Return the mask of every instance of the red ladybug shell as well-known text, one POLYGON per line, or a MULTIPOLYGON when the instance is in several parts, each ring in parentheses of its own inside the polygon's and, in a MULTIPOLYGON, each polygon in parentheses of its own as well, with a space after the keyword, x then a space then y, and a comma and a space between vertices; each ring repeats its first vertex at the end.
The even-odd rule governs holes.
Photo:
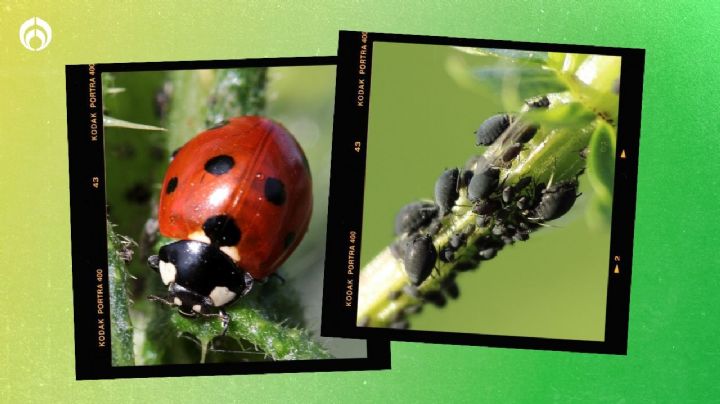
POLYGON ((307 230, 312 210, 312 182, 308 164, 300 145, 282 125, 266 118, 254 116, 229 119, 226 124, 200 133, 177 151, 166 172, 161 193, 159 211, 160 232, 167 237, 198 240, 217 245, 255 279, 262 279, 273 273, 298 245, 307 230))

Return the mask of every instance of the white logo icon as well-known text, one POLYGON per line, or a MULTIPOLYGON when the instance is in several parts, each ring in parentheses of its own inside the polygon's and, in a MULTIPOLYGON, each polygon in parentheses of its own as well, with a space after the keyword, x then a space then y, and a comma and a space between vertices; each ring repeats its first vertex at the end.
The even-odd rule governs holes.
POLYGON ((20 42, 25 48, 31 51, 40 51, 46 48, 50 43, 52 39, 52 30, 49 24, 39 17, 32 17, 22 24, 19 31, 20 42))

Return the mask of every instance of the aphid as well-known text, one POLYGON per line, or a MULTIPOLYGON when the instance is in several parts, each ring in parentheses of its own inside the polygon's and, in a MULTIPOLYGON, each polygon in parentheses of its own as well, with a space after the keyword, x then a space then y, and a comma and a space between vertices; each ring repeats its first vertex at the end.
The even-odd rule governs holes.
POLYGON ((538 127, 534 125, 528 125, 524 127, 523 127, 520 133, 516 139, 517 143, 526 143, 530 141, 535 135, 537 133, 538 127))
POLYGON ((502 196, 502 201, 505 203, 510 203, 513 199, 515 195, 515 189, 511 186, 507 186, 503 189, 502 196))
POLYGON ((500 205, 497 201, 493 200, 481 200, 475 204, 472 209, 472 212, 479 215, 490 215, 497 211, 500 207, 500 205))
POLYGON ((427 234, 431 236, 435 236, 439 232, 442 227, 442 222, 439 220, 433 220, 427 229, 427 234))
POLYGON ((495 257, 497 253, 497 249, 493 248, 489 248, 479 251, 478 256, 482 259, 487 260, 491 259, 495 257))
POLYGON ((493 143, 511 124, 511 117, 507 114, 497 114, 487 119, 483 122, 475 133, 476 137, 476 146, 481 146, 479 145, 487 146, 493 143))
POLYGON ((467 236, 465 233, 458 233, 450 237, 449 243, 450 247, 454 249, 458 249, 459 247, 465 243, 467 236))
POLYGON ((511 237, 509 237, 504 235, 500 237, 502 241, 505 245, 510 245, 514 244, 515 240, 511 237))
POLYGON ((449 247, 445 247, 440 251, 439 255, 439 259, 444 262, 448 262, 446 263, 452 262, 452 261, 454 257, 454 251, 450 248, 449 247))
POLYGON ((458 168, 453 168, 444 171, 437 180, 435 186, 435 200, 439 208, 439 216, 442 217, 449 213, 453 206, 459 195, 458 185, 459 183, 459 172, 458 168))
POLYGON ((405 270, 412 285, 420 285, 430 274, 435 266, 438 254, 432 239, 429 235, 417 235, 409 241, 405 252, 404 263, 405 270))
POLYGON ((453 273, 444 280, 441 285, 442 289, 450 298, 455 299, 459 298, 460 291, 456 281, 455 282, 456 275, 453 273))
POLYGON ((494 226, 493 225, 492 231, 491 231, 493 235, 500 236, 504 234, 507 230, 507 229, 504 224, 499 223, 494 226))
POLYGON ((404 314, 407 315, 417 314, 421 312, 423 307, 421 304, 414 304, 416 305, 411 305, 406 307, 403 311, 404 314))
POLYGON ((468 198, 471 202, 476 203, 482 199, 486 199, 498 187, 500 170, 494 167, 487 167, 482 171, 476 171, 475 175, 472 178, 468 186, 468 198))
POLYGON ((577 192, 578 184, 576 180, 565 181, 554 184, 542 191, 542 196, 540 202, 534 211, 535 216, 540 220, 547 221, 557 219, 569 211, 573 206, 575 201, 578 196, 577 192))
POLYGON ((520 152, 522 149, 523 145, 520 143, 514 143, 514 144, 507 148, 503 154, 502 157, 503 162, 508 162, 512 161, 515 157, 517 157, 520 152))
POLYGON ((440 291, 435 290, 427 292, 424 296, 424 300, 438 307, 444 307, 448 301, 445 297, 440 291))
POLYGON ((402 294, 402 291, 398 290, 394 290, 388 294, 388 300, 393 301, 397 300, 402 294))
POLYGON ((548 97, 543 95, 544 96, 533 97, 525 101, 526 105, 531 108, 545 108, 549 107, 550 103, 548 97))
POLYGON ((525 241, 529 239, 529 237, 528 233, 522 231, 518 231, 520 232, 516 232, 513 236, 513 239, 516 241, 525 241))
POLYGON ((482 216, 482 215, 477 217, 476 222, 477 226, 482 228, 487 227, 490 223, 492 219, 491 216, 482 216))
POLYGON ((409 322, 405 319, 402 320, 393 322, 389 325, 390 328, 395 329, 408 329, 409 327, 409 322))
POLYGON ((428 201, 416 201, 408 204, 401 208, 395 219, 395 234, 398 235, 405 233, 412 233, 425 226, 438 215, 439 208, 435 203, 428 201))
POLYGON ((462 262, 457 262, 455 263, 453 268, 454 270, 459 272, 470 271, 475 269, 479 266, 476 262, 470 261, 460 261, 462 262))

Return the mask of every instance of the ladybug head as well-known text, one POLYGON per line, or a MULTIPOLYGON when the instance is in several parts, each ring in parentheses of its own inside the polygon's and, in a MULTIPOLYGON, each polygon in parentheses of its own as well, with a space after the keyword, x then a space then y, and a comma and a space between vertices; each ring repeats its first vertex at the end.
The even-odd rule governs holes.
POLYGON ((249 291, 251 285, 248 281, 248 275, 233 262, 231 258, 214 245, 192 240, 181 240, 161 247, 158 254, 148 258, 148 265, 159 273, 164 284, 172 287, 179 286, 193 294, 211 298, 215 307, 220 307, 231 303, 249 291))

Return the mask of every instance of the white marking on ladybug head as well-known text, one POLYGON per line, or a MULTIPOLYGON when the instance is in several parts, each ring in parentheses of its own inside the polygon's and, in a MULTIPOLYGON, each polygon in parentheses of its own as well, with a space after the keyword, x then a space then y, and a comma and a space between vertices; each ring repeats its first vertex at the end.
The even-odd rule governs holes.
POLYGON ((219 248, 219 249, 227 255, 236 263, 240 261, 240 256, 238 250, 235 246, 223 246, 219 248))
POLYGON ((209 297, 212 299, 214 306, 218 307, 223 306, 232 301, 236 297, 236 293, 230 291, 227 287, 223 286, 217 286, 210 292, 209 297))
POLYGON ((202 312, 201 311, 201 305, 197 304, 192 306, 192 310, 198 313, 202 312))
POLYGON ((196 231, 188 235, 188 239, 202 242, 207 244, 211 244, 211 241, 209 237, 201 230, 202 231, 196 231))
POLYGON ((177 270, 173 263, 161 261, 159 263, 159 270, 162 280, 165 285, 169 285, 171 283, 176 281, 177 270))
POLYGON ((182 302, 180 298, 179 297, 175 297, 173 301, 175 305, 180 306, 182 306, 182 302))

